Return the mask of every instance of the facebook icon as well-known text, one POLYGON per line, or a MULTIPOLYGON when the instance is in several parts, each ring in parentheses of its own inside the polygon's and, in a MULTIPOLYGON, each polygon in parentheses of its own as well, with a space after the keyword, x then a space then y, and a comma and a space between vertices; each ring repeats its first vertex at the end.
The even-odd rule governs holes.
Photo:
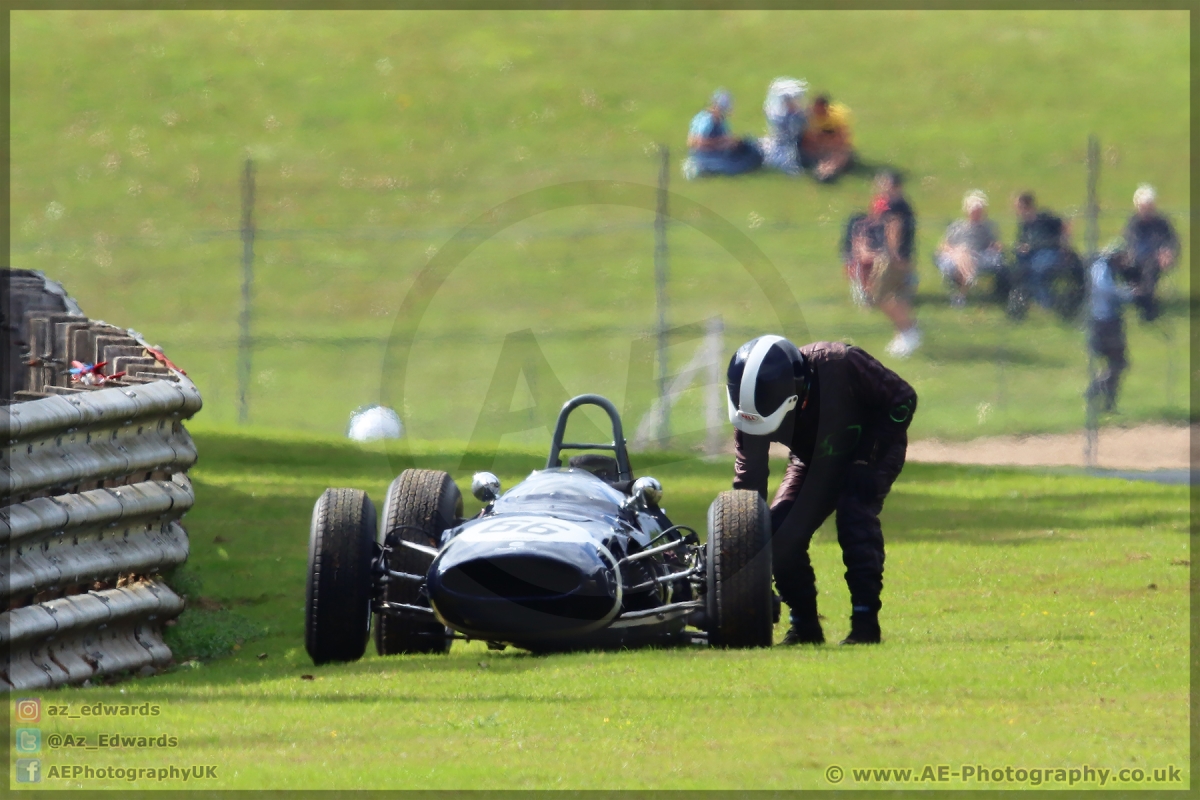
POLYGON ((17 782, 26 783, 36 783, 40 782, 40 759, 17 759, 16 764, 16 778, 17 782))

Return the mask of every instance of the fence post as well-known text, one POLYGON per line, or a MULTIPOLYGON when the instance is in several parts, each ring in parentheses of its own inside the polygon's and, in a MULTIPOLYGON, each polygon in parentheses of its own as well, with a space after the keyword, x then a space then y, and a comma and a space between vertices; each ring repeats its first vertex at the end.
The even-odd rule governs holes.
POLYGON ((657 313, 658 390, 660 413, 657 437, 659 447, 665 449, 669 443, 670 429, 669 419, 670 405, 667 398, 668 380, 667 353, 667 289, 668 255, 666 233, 669 172, 669 148, 665 145, 659 145, 660 160, 655 225, 655 246, 654 257, 657 313))
MULTIPOLYGON (((1092 134, 1088 139, 1087 162, 1087 224, 1085 234, 1085 245, 1087 252, 1085 263, 1089 268, 1085 275, 1085 315, 1090 314, 1091 289, 1090 266, 1097 256, 1098 244, 1098 218, 1099 212, 1097 192, 1099 165, 1099 145, 1096 137, 1092 134)), ((1086 398, 1084 461, 1087 468, 1095 467, 1097 463, 1098 437, 1098 399, 1091 390, 1096 378, 1095 356, 1089 341, 1090 335, 1089 324, 1085 322, 1085 345, 1088 355, 1087 369, 1089 382, 1086 398)))
POLYGON ((242 245, 242 269, 241 308, 239 317, 238 364, 237 372, 238 384, 238 424, 246 424, 248 417, 248 395, 251 369, 252 342, 250 333, 255 227, 254 213, 255 197, 255 168, 253 160, 246 159, 241 183, 242 205, 241 233, 242 245))

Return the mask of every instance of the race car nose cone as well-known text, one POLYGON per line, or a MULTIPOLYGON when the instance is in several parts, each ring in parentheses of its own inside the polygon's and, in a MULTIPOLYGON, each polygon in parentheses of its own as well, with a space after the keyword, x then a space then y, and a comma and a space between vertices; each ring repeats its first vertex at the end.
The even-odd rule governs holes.
POLYGON ((447 625, 480 638, 532 640, 582 633, 607 624, 619 611, 621 599, 620 579, 611 556, 605 558, 598 547, 585 542, 555 543, 516 540, 499 546, 485 546, 465 541, 445 548, 431 567, 427 584, 431 605, 447 625))
POLYGON ((572 595, 582 588, 586 577, 576 565, 542 555, 517 553, 500 555, 490 558, 478 558, 466 561, 446 571, 442 576, 442 583, 447 590, 461 595, 476 596, 482 591, 517 602, 532 602, 561 599, 572 595))

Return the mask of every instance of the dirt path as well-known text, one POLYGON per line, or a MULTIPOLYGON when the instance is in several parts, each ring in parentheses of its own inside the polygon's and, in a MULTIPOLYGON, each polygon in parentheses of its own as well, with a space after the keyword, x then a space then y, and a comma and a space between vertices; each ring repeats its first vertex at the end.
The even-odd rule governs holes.
MULTIPOLYGON (((907 460, 923 462, 1026 466, 1084 466, 1084 435, 1082 431, 1077 433, 1039 436, 1005 436, 983 437, 965 442, 947 442, 935 439, 910 441, 907 460)), ((1190 467, 1190 440, 1188 427, 1149 424, 1131 428, 1102 428, 1099 433, 1097 466, 1101 468, 1141 470, 1186 469, 1190 467)))

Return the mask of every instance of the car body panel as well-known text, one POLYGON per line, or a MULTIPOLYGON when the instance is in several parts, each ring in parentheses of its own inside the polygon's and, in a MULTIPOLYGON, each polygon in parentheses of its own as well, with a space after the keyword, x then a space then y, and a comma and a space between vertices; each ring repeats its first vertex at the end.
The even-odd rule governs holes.
POLYGON ((441 550, 428 571, 426 585, 432 609, 443 623, 465 635, 512 643, 550 643, 575 639, 609 626, 623 608, 622 571, 618 563, 620 556, 643 547, 662 529, 655 517, 629 508, 628 497, 585 469, 552 468, 538 471, 500 497, 479 516, 447 531, 441 550))

